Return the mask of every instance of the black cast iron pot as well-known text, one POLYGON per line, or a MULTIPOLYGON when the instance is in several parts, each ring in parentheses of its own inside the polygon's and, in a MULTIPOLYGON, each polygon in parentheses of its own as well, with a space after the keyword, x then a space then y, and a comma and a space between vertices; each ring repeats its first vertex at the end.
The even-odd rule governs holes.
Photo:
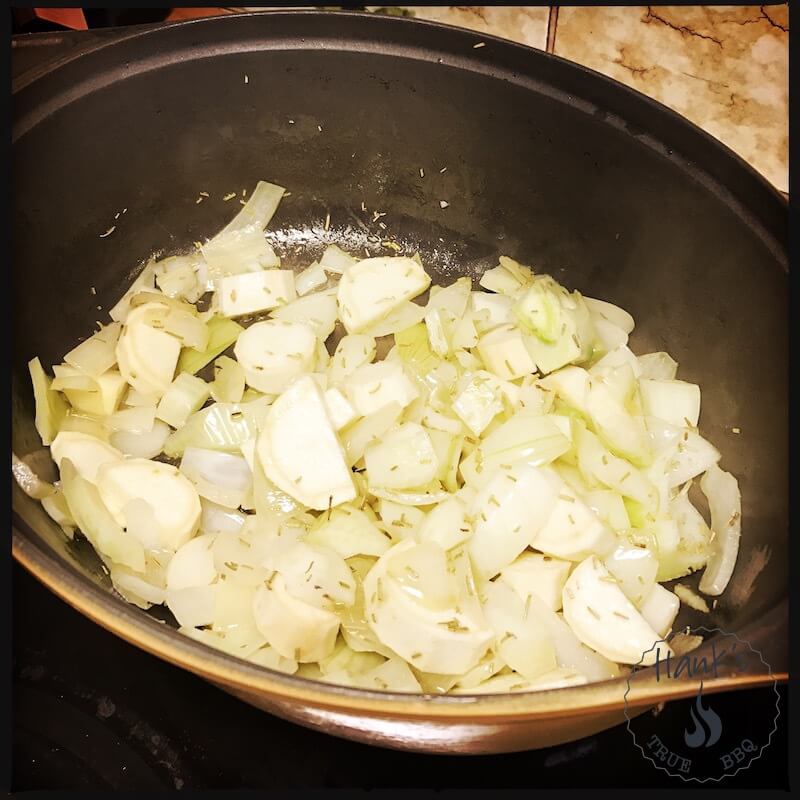
MULTIPOLYGON (((13 164, 13 451, 41 471, 48 462, 35 431, 26 361, 37 354, 45 365, 57 362, 117 299, 140 263, 154 251, 176 252, 219 229, 233 214, 221 197, 265 179, 290 190, 270 227, 273 244, 285 255, 337 242, 347 249, 377 248, 371 238, 392 236, 411 252, 418 250, 435 281, 447 283, 461 274, 477 276, 504 253, 552 274, 571 288, 618 303, 632 312, 638 323, 631 345, 638 352, 666 349, 679 360, 681 378, 703 385, 702 432, 721 449, 723 466, 738 476, 743 494, 743 536, 739 562, 730 587, 709 616, 685 610, 680 622, 735 632, 759 648, 779 679, 787 671, 787 206, 779 194, 729 150, 663 106, 588 70, 523 46, 434 24, 345 13, 297 12, 243 15, 121 32, 25 75, 14 87, 13 164), (386 212, 383 231, 360 205, 386 212)), ((394 747, 432 751, 481 752, 519 750, 578 738, 622 721, 625 680, 536 693, 474 698, 431 698, 339 688, 271 672, 204 647, 113 596, 90 549, 71 546, 39 506, 13 484, 14 555, 58 595, 110 630, 275 714, 334 733, 394 747)), ((665 687, 647 670, 637 675, 636 710, 698 690, 695 682, 665 687)), ((771 678, 724 663, 705 693, 759 684, 771 678)))

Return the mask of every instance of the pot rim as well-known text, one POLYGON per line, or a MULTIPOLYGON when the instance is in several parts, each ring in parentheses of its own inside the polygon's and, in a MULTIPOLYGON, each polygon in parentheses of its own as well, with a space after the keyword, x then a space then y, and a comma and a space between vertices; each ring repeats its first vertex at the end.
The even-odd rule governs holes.
MULTIPOLYGON (((454 722, 461 720, 518 721, 569 716, 624 708, 626 677, 586 685, 513 694, 441 696, 382 692, 339 686, 277 672, 223 653, 181 634, 93 583, 61 558, 29 528, 15 508, 12 526, 12 553, 15 559, 54 593, 91 620, 134 645, 221 686, 281 700, 373 716, 398 717, 454 722)), ((723 202, 740 207, 751 220, 754 216, 741 199, 743 188, 757 191, 770 207, 759 221, 764 228, 789 206, 787 199, 747 162, 687 119, 649 97, 606 76, 559 57, 511 41, 441 23, 347 11, 298 10, 253 12, 131 28, 29 73, 13 84, 13 94, 23 92, 57 70, 68 66, 110 46, 140 37, 163 36, 190 26, 199 37, 216 27, 241 25, 258 18, 290 20, 299 16, 329 19, 345 29, 339 38, 347 38, 347 20, 355 19, 391 36, 374 37, 384 52, 395 56, 404 46, 417 56, 432 45, 414 42, 416 31, 448 36, 448 43, 436 43, 436 53, 452 56, 447 65, 510 80, 511 71, 505 62, 496 67, 486 58, 487 48, 473 49, 478 41, 489 42, 496 60, 503 61, 502 54, 532 59, 532 67, 553 64, 560 74, 590 89, 591 101, 569 96, 570 89, 547 84, 547 77, 528 78, 513 72, 515 82, 537 83, 566 101, 586 107, 608 99, 618 116, 626 105, 650 119, 649 128, 656 130, 666 122, 670 127, 664 138, 679 134, 692 150, 715 154, 717 173, 720 164, 736 177, 738 192, 732 193, 715 177, 702 173, 723 202)), ((628 704, 640 706, 697 694, 701 680, 667 684, 657 682, 653 668, 637 672, 635 697, 628 704)), ((734 675, 705 680, 702 690, 707 693, 755 687, 789 679, 786 671, 764 675, 734 675)), ((777 244, 778 258, 786 264, 785 244, 774 228, 764 234, 777 244)), ((700 172, 698 167, 675 150, 681 168, 700 172)), ((191 47, 199 48, 209 40, 198 39, 191 47)), ((337 40, 336 30, 326 37, 337 40)))

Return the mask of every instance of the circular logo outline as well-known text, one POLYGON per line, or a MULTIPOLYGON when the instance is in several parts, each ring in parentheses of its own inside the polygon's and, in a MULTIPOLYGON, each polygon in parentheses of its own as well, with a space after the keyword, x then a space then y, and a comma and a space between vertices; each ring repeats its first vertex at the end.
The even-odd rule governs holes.
MULTIPOLYGON (((674 773, 654 760, 637 740, 635 731, 631 727, 632 718, 629 713, 628 697, 631 692, 630 674, 626 680, 626 690, 623 697, 626 726, 635 746, 640 750, 645 759, 651 762, 656 769, 664 772, 671 777, 677 777, 686 783, 695 782, 702 784, 710 782, 718 783, 727 778, 733 778, 740 772, 748 768, 761 757, 764 751, 771 743, 772 739, 778 728, 778 720, 781 716, 780 705, 780 696, 777 686, 777 681, 774 676, 771 667, 764 659, 763 654, 752 646, 750 642, 742 639, 735 633, 730 633, 719 628, 708 628, 704 626, 687 627, 683 632, 694 633, 700 631, 707 633, 716 633, 734 638, 738 642, 748 647, 759 659, 766 668, 769 675, 772 680, 771 686, 775 696, 775 702, 776 714, 766 743, 761 746, 757 755, 750 759, 746 765, 737 766, 736 770, 731 773, 725 773, 717 777, 700 778, 696 776, 685 776, 679 773, 674 773)), ((641 658, 634 667, 642 666, 646 655, 656 649, 660 643, 668 644, 667 638, 660 638, 647 650, 643 652, 641 658)))

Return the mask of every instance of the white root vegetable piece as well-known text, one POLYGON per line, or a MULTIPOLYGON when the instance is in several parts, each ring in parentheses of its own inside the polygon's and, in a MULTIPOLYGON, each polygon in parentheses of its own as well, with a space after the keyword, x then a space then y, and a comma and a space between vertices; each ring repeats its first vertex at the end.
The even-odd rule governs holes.
POLYGON ((589 373, 581 367, 568 366, 554 372, 539 380, 538 384, 541 388, 553 392, 569 406, 584 414, 588 414, 587 408, 589 391, 591 383, 589 373))
POLYGON ((51 382, 42 367, 38 357, 27 362, 32 381, 35 401, 35 426, 44 446, 50 445, 56 436, 63 422, 67 412, 67 405, 61 394, 51 388, 51 382))
POLYGON ((413 506, 403 505, 387 499, 380 499, 378 506, 378 511, 384 527, 396 541, 412 538, 419 538, 418 533, 426 517, 425 512, 413 506))
POLYGON ((214 380, 209 387, 211 394, 215 401, 227 403, 237 403, 241 402, 245 389, 246 380, 244 370, 238 362, 226 356, 222 356, 214 361, 214 380))
POLYGON ((224 276, 262 271, 279 266, 280 260, 271 246, 266 240, 262 230, 254 227, 246 227, 241 229, 222 232, 201 247, 202 254, 208 265, 209 278, 216 281, 224 276))
POLYGON ((347 559, 357 555, 380 556, 390 548, 392 542, 378 527, 374 521, 363 511, 350 505, 344 505, 332 510, 330 517, 326 514, 320 516, 304 538, 307 543, 326 547, 335 551, 343 558, 347 559))
POLYGON ((334 550, 323 545, 297 541, 270 548, 261 564, 269 573, 276 572, 280 574, 288 593, 293 597, 321 609, 336 611, 353 605, 355 598, 355 581, 350 570, 342 556, 334 550))
POLYGON ((333 651, 339 627, 339 617, 331 611, 325 610, 295 598, 288 593, 282 576, 276 573, 268 585, 262 585, 256 590, 253 602, 253 612, 257 628, 275 650, 285 658, 290 658, 298 662, 314 662, 325 658, 333 651))
POLYGON ((302 323, 273 320, 267 320, 253 324, 241 333, 234 348, 235 357, 244 369, 248 385, 259 391, 269 394, 279 394, 297 377, 313 370, 317 341, 313 328, 302 323))
POLYGON ((185 425, 190 415, 200 409, 208 398, 210 393, 210 387, 205 381, 185 372, 181 372, 175 378, 159 401, 156 412, 158 418, 175 428, 180 428, 185 425))
POLYGON ((75 431, 62 431, 56 436, 51 445, 51 456, 60 470, 63 458, 70 460, 80 476, 91 483, 96 485, 99 471, 104 465, 118 462, 122 460, 122 453, 111 445, 93 436, 75 431))
POLYGON ((373 441, 378 441, 399 419, 402 413, 402 409, 398 403, 392 402, 375 412, 360 419, 342 431, 342 441, 345 451, 347 464, 351 466, 357 463, 363 456, 367 446, 373 441))
POLYGON ((342 274, 349 270, 358 260, 343 251, 336 244, 330 244, 324 251, 319 263, 324 268, 326 272, 337 274, 342 274))
POLYGON ((419 527, 417 537, 420 542, 429 542, 437 545, 446 551, 462 544, 469 539, 472 534, 472 525, 467 519, 467 507, 459 498, 453 496, 435 506, 425 517, 419 527))
POLYGON ((145 394, 164 394, 172 381, 182 345, 178 339, 162 330, 158 330, 143 322, 139 322, 130 325, 126 325, 117 344, 116 355, 120 372, 125 379, 138 391, 145 394))
POLYGON ((174 551, 192 537, 197 529, 201 512, 199 497, 192 483, 171 465, 142 459, 134 458, 107 465, 101 469, 98 478, 98 488, 103 500, 118 523, 122 525, 126 524, 125 509, 132 500, 144 500, 152 509, 157 530, 153 534, 161 548, 174 551))
POLYGON ((104 422, 111 431, 123 431, 138 434, 148 433, 152 431, 155 420, 155 406, 141 406, 135 407, 125 408, 109 416, 104 422))
POLYGON ((638 359, 628 346, 622 345, 608 351, 603 357, 593 363, 588 371, 591 377, 602 377, 614 368, 626 365, 630 366, 633 373, 634 378, 638 379, 642 373, 642 368, 638 359))
POLYGON ((371 363, 376 356, 376 342, 373 337, 363 334, 344 335, 340 340, 332 357, 328 368, 328 372, 331 384, 338 385, 357 369, 363 365, 371 363))
MULTIPOLYGON (((355 676, 355 684, 366 689, 412 693, 422 693, 422 688, 408 665, 399 658, 390 658, 382 664, 362 674, 355 676)), ((352 679, 346 683, 353 684, 352 679)))
MULTIPOLYGON (((531 537, 530 544, 535 548, 549 555, 573 561, 581 561, 593 553, 607 553, 614 549, 616 538, 608 526, 600 520, 566 482, 561 481, 561 485, 557 488, 556 501, 547 519, 531 537)), ((557 483, 560 479, 552 472, 550 477, 557 483)))
POLYGON ((274 269, 267 269, 262 271, 231 275, 225 275, 217 282, 219 313, 227 317, 238 317, 272 309, 290 302, 296 298, 294 273, 290 270, 274 269))
POLYGON ((156 285, 167 297, 183 299, 195 304, 206 291, 206 286, 208 282, 207 265, 199 252, 195 252, 188 255, 168 257, 156 263, 156 285))
POLYGON ((631 333, 635 326, 634 318, 630 314, 620 307, 605 301, 587 297, 583 297, 585 302, 593 316, 597 316, 603 319, 621 329, 627 334, 631 333))
POLYGON ((655 582, 639 608, 640 613, 653 630, 661 636, 666 636, 672 627, 680 607, 680 601, 677 595, 655 582))
POLYGON ((337 316, 337 306, 335 288, 307 295, 291 302, 274 310, 271 315, 273 319, 296 323, 303 323, 313 330, 318 339, 324 342, 332 333, 336 324, 337 316))
POLYGON ((622 591, 636 607, 640 608, 656 584, 656 578, 658 571, 658 560, 655 554, 650 548, 637 546, 621 539, 615 549, 604 558, 604 564, 613 577, 617 580, 622 591))
POLYGON ((460 468, 464 480, 477 488, 482 488, 498 468, 505 469, 514 463, 521 462, 534 466, 544 466, 568 452, 571 446, 570 440, 562 431, 555 415, 542 416, 521 410, 486 436, 470 455, 461 461, 460 468))
POLYGON ((613 662, 591 649, 581 642, 564 619, 562 614, 554 612, 534 593, 528 597, 529 614, 534 615, 543 622, 551 635, 556 655, 557 663, 561 667, 576 671, 586 676, 589 681, 600 681, 619 676, 619 667, 613 662))
POLYGON ((205 534, 195 537, 179 547, 170 560, 166 572, 166 587, 171 590, 177 590, 210 585, 217 575, 211 548, 217 536, 205 534))
POLYGON ((405 257, 377 257, 363 260, 352 266, 341 276, 338 291, 339 315, 349 333, 358 333, 386 315, 398 305, 424 292, 430 284, 430 278, 416 260, 405 257))
POLYGON ((342 447, 337 438, 326 409, 322 392, 311 377, 305 376, 295 381, 270 407, 257 441, 258 458, 266 476, 282 490, 302 504, 314 509, 322 510, 353 500, 356 495, 351 472, 345 461, 342 447), (313 452, 313 459, 307 456, 313 452))
POLYGON ((364 580, 365 610, 369 626, 381 642, 416 668, 425 672, 454 675, 464 673, 476 665, 493 640, 494 634, 485 622, 479 604, 472 602, 449 572, 441 549, 429 544, 422 546, 411 540, 404 540, 379 558, 364 580), (413 557, 418 551, 421 558, 414 561, 413 557))
POLYGON ((496 636, 496 651, 507 665, 528 680, 533 680, 557 667, 555 651, 549 632, 544 624, 534 616, 529 614, 529 609, 511 587, 501 581, 490 581, 481 589, 485 599, 482 606, 487 623, 491 626, 496 636))
POLYGON ((74 409, 97 416, 107 416, 114 413, 117 409, 128 384, 123 376, 116 370, 110 369, 94 379, 95 386, 90 390, 71 389, 65 388, 64 393, 74 409))
POLYGON ((404 330, 422 321, 425 316, 425 307, 410 301, 404 301, 391 310, 387 315, 364 329, 363 333, 376 338, 392 334, 397 331, 404 330))
POLYGON ((64 357, 65 363, 96 379, 112 367, 117 361, 115 352, 122 326, 117 322, 113 322, 100 330, 68 352, 64 357))
POLYGON ((627 345, 629 339, 624 330, 609 322, 605 319, 599 316, 592 315, 592 319, 598 342, 599 348, 606 353, 627 345))
POLYGON ((295 288, 298 296, 303 296, 326 284, 328 279, 327 275, 323 266, 317 262, 315 262, 295 276, 295 288))
POLYGON ((99 554, 106 560, 126 566, 137 572, 142 572, 145 568, 145 554, 142 544, 124 531, 105 504, 97 488, 90 482, 82 478, 70 459, 65 457, 60 464, 62 488, 70 515, 76 524, 99 554))
POLYGON ((367 445, 364 455, 369 485, 393 489, 405 489, 424 485, 434 479, 439 468, 438 459, 430 437, 425 429, 417 423, 408 422, 401 424, 385 433, 380 440, 367 445))
POLYGON ((637 358, 641 369, 641 377, 648 379, 663 380, 674 380, 676 375, 678 366, 676 361, 666 352, 657 352, 642 355, 637 358))
POLYGON ((393 402, 398 403, 403 409, 419 396, 419 391, 406 373, 400 361, 383 361, 373 364, 365 364, 352 371, 345 380, 343 385, 348 398, 360 416, 367 416, 383 408, 393 402))
POLYGON ((53 368, 54 377, 51 383, 51 389, 59 391, 63 391, 67 389, 85 391, 96 391, 98 381, 80 370, 67 364, 55 364, 53 368))
POLYGON ((519 329, 512 325, 504 325, 492 329, 481 337, 477 345, 477 349, 487 369, 503 380, 513 380, 536 372, 536 365, 532 359, 524 343, 522 335, 519 329))
POLYGON ((700 482, 700 487, 708 501, 711 518, 711 527, 715 534, 712 544, 711 556, 700 581, 699 588, 701 592, 714 596, 720 595, 725 589, 733 573, 738 553, 741 530, 741 495, 736 477, 722 470, 715 463, 704 475, 700 482))
POLYGON ((523 552, 509 565, 501 571, 499 580, 508 584, 519 596, 522 602, 526 603, 530 595, 534 594, 552 610, 557 611, 561 609, 563 588, 573 564, 569 561, 538 553, 523 552))
POLYGON ((502 390, 497 378, 488 372, 481 370, 473 374, 461 391, 456 397, 452 405, 453 410, 476 436, 480 436, 496 415, 503 411, 502 390))
POLYGON ((585 644, 616 663, 651 665, 659 658, 663 658, 672 651, 665 642, 659 642, 660 637, 643 618, 599 559, 592 555, 576 567, 565 585, 563 595, 564 618, 578 638, 585 644))
POLYGON ((648 416, 656 417, 678 427, 696 427, 699 421, 701 400, 700 386, 678 380, 657 380, 642 378, 638 381, 643 413, 648 416))
POLYGON ((326 407, 334 429, 338 431, 347 426, 361 415, 356 411, 340 389, 334 387, 326 390, 324 394, 326 407))
POLYGON ((214 620, 217 598, 217 585, 197 585, 178 589, 168 588, 165 593, 165 602, 180 626, 185 628, 211 625, 214 620))
POLYGON ((228 508, 235 509, 243 505, 252 489, 253 480, 251 470, 243 457, 213 450, 188 447, 184 451, 180 466, 180 470, 194 485, 201 497, 228 508))
POLYGON ((558 480, 543 470, 524 464, 517 464, 507 471, 498 471, 485 487, 477 493, 470 512, 474 522, 474 533, 467 545, 476 572, 484 579, 490 579, 511 563, 528 545, 548 519, 556 504, 560 489, 558 480))
POLYGON ((513 324, 515 320, 512 310, 513 300, 509 297, 499 294, 494 294, 478 291, 472 291, 470 299, 470 306, 476 317, 476 326, 481 331, 485 332, 500 325, 513 324))
POLYGON ((200 525, 200 530, 206 534, 226 533, 231 534, 239 534, 242 530, 245 523, 250 517, 244 513, 201 499, 202 511, 200 525))
POLYGON ((530 283, 534 276, 530 269, 507 257, 501 256, 499 260, 500 264, 496 267, 485 272, 480 279, 480 286, 489 291, 508 296, 513 296, 530 283))
POLYGON ((161 330, 177 338, 183 346, 203 351, 209 346, 210 330, 193 305, 169 298, 162 294, 146 292, 135 296, 131 302, 131 309, 124 324, 126 328, 140 324, 145 324, 157 330, 161 330))

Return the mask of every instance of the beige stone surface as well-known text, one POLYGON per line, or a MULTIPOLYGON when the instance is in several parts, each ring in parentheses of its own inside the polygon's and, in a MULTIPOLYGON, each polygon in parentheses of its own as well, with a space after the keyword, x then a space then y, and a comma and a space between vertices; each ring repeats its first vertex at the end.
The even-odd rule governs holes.
POLYGON ((615 78, 673 108, 725 143, 757 169, 781 191, 788 192, 788 5, 777 6, 603 7, 564 7, 559 10, 555 39, 555 53, 615 78))

